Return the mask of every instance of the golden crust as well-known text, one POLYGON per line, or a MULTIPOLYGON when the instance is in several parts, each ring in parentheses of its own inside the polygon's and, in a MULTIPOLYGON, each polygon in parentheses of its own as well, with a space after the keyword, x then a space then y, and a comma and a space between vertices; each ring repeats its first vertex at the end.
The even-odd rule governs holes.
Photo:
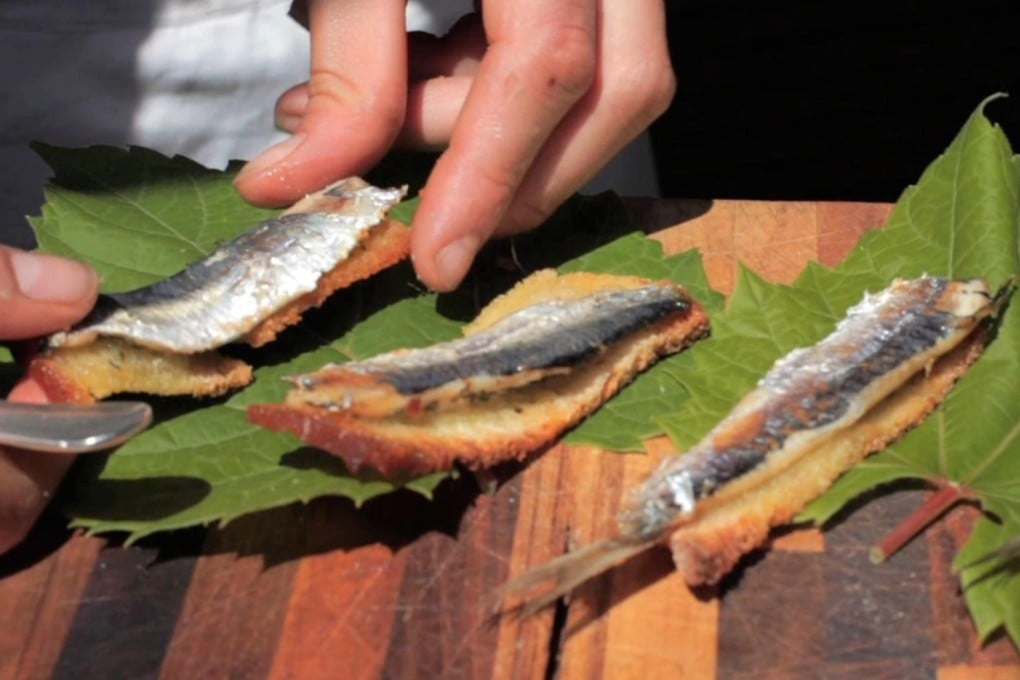
POLYGON ((465 326, 463 335, 468 336, 484 330, 506 317, 526 307, 543 302, 558 300, 574 300, 607 289, 630 290, 640 288, 649 284, 650 280, 642 277, 579 272, 560 275, 553 269, 546 269, 535 272, 519 282, 508 291, 493 299, 472 322, 465 326))
POLYGON ((986 333, 979 329, 951 352, 942 357, 876 406, 854 425, 821 442, 809 452, 785 468, 769 470, 755 487, 743 490, 739 495, 723 495, 701 501, 695 517, 672 532, 668 540, 677 569, 691 586, 715 583, 734 567, 742 555, 763 544, 767 539, 771 528, 787 523, 812 500, 820 495, 844 472, 871 453, 882 449, 922 422, 945 398, 955 383, 981 354, 986 344, 986 333))
POLYGON ((251 381, 252 369, 244 362, 212 352, 190 355, 161 353, 112 338, 104 338, 83 347, 63 348, 35 357, 29 364, 29 373, 43 388, 52 400, 88 403, 117 393, 128 392, 168 395, 218 396, 230 390, 244 386, 251 381))
MULTIPOLYGON (((601 405, 638 374, 662 356, 684 348, 708 332, 708 317, 696 302, 686 310, 633 333, 573 371, 518 388, 442 410, 415 415, 406 413, 384 419, 362 419, 304 404, 266 404, 249 407, 249 419, 264 426, 291 432, 306 442, 340 456, 352 470, 368 466, 385 475, 420 474, 450 468, 456 461, 476 469, 524 456, 554 442, 557 437, 601 405)), ((621 277, 589 274, 559 276, 545 272, 532 276, 490 304, 468 328, 476 333, 520 308, 537 302, 620 287, 621 277)), ((649 281, 627 276, 636 287, 649 281)))

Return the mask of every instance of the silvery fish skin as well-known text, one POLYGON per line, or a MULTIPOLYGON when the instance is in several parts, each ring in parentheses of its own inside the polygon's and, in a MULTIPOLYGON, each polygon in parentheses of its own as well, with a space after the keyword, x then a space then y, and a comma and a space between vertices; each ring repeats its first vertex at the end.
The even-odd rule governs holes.
POLYGON ((797 349, 778 361, 759 383, 710 433, 684 455, 667 459, 635 493, 636 506, 624 515, 624 532, 644 537, 659 535, 681 518, 692 515, 698 502, 773 458, 809 446, 815 441, 859 419, 870 408, 901 385, 909 377, 960 342, 993 307, 986 282, 978 279, 962 281, 927 276, 912 280, 901 280, 852 307, 833 333, 813 346, 797 349))
MULTIPOLYGON (((633 289, 602 291, 578 299, 545 301, 519 310, 485 330, 463 338, 420 349, 395 351, 362 361, 327 366, 314 373, 292 378, 298 388, 287 398, 289 403, 300 402, 377 417, 397 411, 413 399, 425 395, 425 402, 434 402, 447 397, 486 393, 517 386, 565 371, 626 334, 689 308, 692 302, 683 289, 671 284, 652 284, 633 289)), ((420 399, 414 400, 419 407, 425 406, 420 399)))
POLYGON ((668 457, 632 494, 628 506, 620 513, 618 534, 569 553, 536 568, 506 584, 499 594, 522 593, 546 585, 544 592, 527 600, 517 608, 524 614, 534 613, 589 579, 664 540, 696 519, 697 511, 711 498, 722 504, 751 490, 756 473, 782 475, 786 467, 810 451, 824 456, 824 442, 848 430, 886 398, 968 338, 982 320, 995 313, 1009 293, 1006 287, 997 296, 991 296, 984 279, 958 280, 925 276, 912 280, 898 280, 881 293, 870 295, 850 310, 833 333, 814 346, 795 350, 776 363, 751 393, 747 395, 707 435, 684 454, 668 457))
POLYGON ((79 346, 92 342, 99 336, 119 337, 143 347, 168 352, 190 354, 214 349, 239 339, 266 318, 300 296, 315 289, 319 279, 346 258, 369 229, 382 221, 386 212, 401 200, 406 189, 381 189, 351 177, 301 201, 286 213, 261 223, 170 278, 133 291, 103 296, 90 316, 71 331, 50 336, 50 347, 79 346), (338 212, 327 212, 332 202, 342 206, 338 212))

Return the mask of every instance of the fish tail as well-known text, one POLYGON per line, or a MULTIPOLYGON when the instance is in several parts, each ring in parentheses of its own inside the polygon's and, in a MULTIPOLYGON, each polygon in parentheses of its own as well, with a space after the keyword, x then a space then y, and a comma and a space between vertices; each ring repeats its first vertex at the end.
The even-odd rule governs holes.
POLYGON ((651 547, 655 541, 628 536, 618 536, 594 543, 556 558, 509 581, 496 591, 493 601, 493 610, 511 612, 526 617, 533 615, 571 592, 585 582, 651 547), (506 597, 523 596, 519 602, 508 608, 501 607, 506 597))

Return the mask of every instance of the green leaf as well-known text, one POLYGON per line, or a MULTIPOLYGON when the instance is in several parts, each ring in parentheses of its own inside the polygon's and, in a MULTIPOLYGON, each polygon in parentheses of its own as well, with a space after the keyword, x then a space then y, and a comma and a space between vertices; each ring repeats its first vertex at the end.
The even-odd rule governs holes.
POLYGON ((239 201, 231 183, 236 165, 228 172, 207 169, 183 157, 170 158, 138 146, 125 149, 98 146, 81 149, 65 149, 37 143, 32 146, 56 173, 46 188, 42 215, 29 220, 35 231, 41 250, 87 261, 100 272, 104 292, 117 292, 143 286, 174 274, 187 264, 204 256, 220 244, 275 213, 239 201))
MULTIPOLYGON (((303 447, 291 436, 267 431, 247 423, 245 407, 252 402, 281 399, 287 388, 282 376, 313 369, 329 361, 342 361, 348 357, 329 346, 281 365, 260 369, 255 383, 223 403, 171 417, 120 447, 101 469, 82 469, 70 481, 66 497, 77 524, 97 531, 126 530, 132 541, 156 531, 230 520, 244 514, 326 495, 343 495, 358 504, 377 495, 392 491, 397 485, 381 480, 350 475, 336 457, 303 447), (136 480, 141 484, 124 484, 136 480)), ((434 475, 408 484, 427 496, 443 476, 434 475)))
MULTIPOLYGON (((811 263, 791 286, 771 285, 745 269, 724 312, 713 315, 713 334, 686 357, 693 365, 681 378, 690 395, 676 418, 666 422, 670 435, 681 450, 699 440, 768 369, 774 361, 796 347, 813 344, 832 331, 849 306, 860 300, 865 292, 883 289, 896 277, 914 277, 924 273, 957 277, 984 276, 994 288, 1019 273, 1020 173, 1006 136, 984 116, 982 103, 947 150, 929 166, 917 184, 903 192, 885 228, 867 233, 848 257, 834 269, 811 263)), ((845 474, 832 489, 801 515, 822 524, 860 494, 880 485, 906 479, 966 485, 988 513, 963 550, 968 556, 992 551, 1009 535, 1020 533, 1020 420, 1015 406, 1020 402, 1020 312, 1014 300, 1002 318, 995 341, 932 417, 896 444, 845 474)), ((1003 626, 1020 641, 1020 573, 1015 569, 981 581, 965 570, 966 597, 983 636, 1003 626)))
MULTIPOLYGON (((288 387, 284 376, 401 347, 422 346, 453 338, 486 301, 533 269, 566 263, 565 267, 670 278, 686 284, 709 304, 721 298, 710 291, 698 258, 691 254, 664 259, 659 243, 629 232, 619 200, 609 195, 573 200, 537 233, 487 247, 463 290, 444 296, 421 293, 408 266, 398 266, 340 293, 264 350, 242 352, 257 368, 254 384, 220 402, 155 399, 156 424, 107 457, 84 457, 64 485, 63 501, 75 524, 97 532, 125 531, 130 542, 153 532, 231 520, 241 515, 325 495, 340 495, 359 503, 402 486, 429 495, 446 474, 393 483, 348 473, 336 457, 303 447, 297 438, 251 426, 244 417, 247 404, 281 400, 288 387)), ((106 291, 130 289, 170 275, 273 213, 248 207, 232 189, 232 173, 206 169, 184 158, 167 158, 149 150, 102 147, 63 149, 40 145, 36 148, 56 171, 41 216, 31 220, 43 249, 87 260, 101 271, 106 291)), ((675 409, 678 368, 666 364, 643 377, 612 406, 572 435, 572 439, 633 448, 645 437, 663 433, 656 418, 675 409)), ((391 183, 402 176, 399 159, 389 159, 379 171, 391 183)), ((412 187, 420 184, 424 157, 414 156, 408 174, 412 187)), ((414 198, 398 206, 396 217, 409 223, 418 202, 414 198)))
MULTIPOLYGON (((688 369, 690 352, 682 352, 660 361, 652 370, 644 373, 565 437, 567 443, 588 444, 615 451, 641 451, 644 440, 663 433, 666 424, 674 417, 687 397, 682 378, 688 369)), ((597 271, 622 275, 638 275, 654 279, 669 279, 683 283, 711 314, 721 307, 721 296, 710 288, 697 253, 691 252, 664 258, 660 243, 634 234, 618 241, 613 248, 604 248, 563 265, 561 271, 597 271)))

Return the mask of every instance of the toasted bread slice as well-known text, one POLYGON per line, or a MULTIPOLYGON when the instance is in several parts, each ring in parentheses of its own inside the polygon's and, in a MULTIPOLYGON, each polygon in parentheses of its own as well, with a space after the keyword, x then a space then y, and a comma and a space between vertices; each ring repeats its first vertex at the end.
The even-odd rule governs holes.
POLYGON ((980 356, 987 342, 987 332, 980 328, 951 352, 938 359, 927 371, 923 371, 869 412, 853 426, 820 443, 777 475, 763 469, 761 484, 741 490, 741 494, 723 494, 703 501, 689 523, 678 526, 671 534, 668 541, 677 569, 690 585, 713 584, 729 572, 744 554, 764 543, 772 528, 788 523, 811 501, 821 495, 844 472, 873 452, 882 450, 919 424, 944 400, 956 382, 980 356))
MULTIPOLYGON (((447 469, 458 462, 477 469, 524 456, 554 442, 557 437, 601 405, 638 374, 662 356, 682 349, 708 333, 708 318, 700 305, 690 299, 683 309, 629 333, 565 372, 559 370, 542 379, 521 386, 512 380, 507 389, 458 400, 426 411, 405 410, 380 418, 359 417, 340 408, 315 405, 314 400, 294 392, 284 404, 262 404, 249 407, 249 418, 264 427, 292 432, 307 443, 338 455, 352 470, 368 466, 387 476, 418 474, 447 469)), ((550 271, 535 274, 492 302, 466 330, 469 338, 525 307, 554 300, 574 300, 600 291, 635 289, 652 283, 642 278, 592 274, 557 275, 550 271)))
POLYGON ((212 352, 191 355, 163 353, 133 345, 118 339, 104 338, 83 347, 63 348, 35 357, 29 364, 29 375, 41 385, 51 401, 89 403, 123 392, 163 395, 190 395, 200 397, 218 396, 251 382, 252 368, 244 362, 212 352))

